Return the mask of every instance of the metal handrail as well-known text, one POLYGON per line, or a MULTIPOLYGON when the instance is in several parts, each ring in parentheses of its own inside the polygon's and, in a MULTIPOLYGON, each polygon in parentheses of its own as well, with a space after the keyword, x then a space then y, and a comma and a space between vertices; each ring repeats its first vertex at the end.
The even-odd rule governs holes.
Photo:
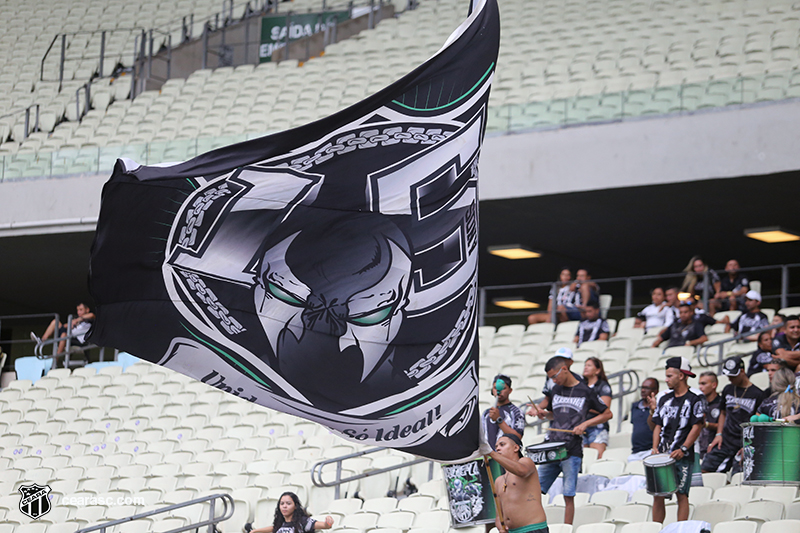
POLYGON ((233 516, 234 508, 235 508, 233 498, 228 494, 215 494, 171 505, 158 509, 137 514, 121 519, 114 520, 85 528, 79 529, 74 533, 88 533, 92 531, 99 531, 105 533, 107 528, 126 523, 139 519, 144 518, 171 511, 192 505, 218 499, 222 501, 224 507, 222 516, 215 517, 215 505, 211 503, 209 513, 209 519, 204 521, 169 530, 163 533, 178 533, 202 527, 208 526, 208 532, 213 533, 215 524, 229 519, 233 516))
MULTIPOLYGON (((69 368, 72 343, 72 340, 79 336, 72 333, 72 325, 73 315, 69 314, 67 318, 66 325, 67 330, 64 336, 55 337, 57 333, 57 328, 54 333, 54 338, 45 340, 39 340, 34 348, 34 355, 39 359, 51 359, 55 362, 60 356, 64 356, 64 364, 65 368, 69 368), (43 347, 53 345, 53 354, 43 354, 43 347), (57 347, 62 341, 66 341, 64 352, 59 352, 57 347)), ((88 350, 98 348, 100 349, 100 362, 104 361, 105 351, 105 347, 94 344, 81 345, 81 350, 88 350)), ((58 315, 55 316, 58 324, 58 315)))
MULTIPOLYGON (((639 390, 640 378, 635 370, 626 369, 607 375, 609 385, 614 379, 618 379, 618 388, 617 392, 612 392, 612 405, 615 399, 618 399, 617 433, 621 430, 622 424, 625 418, 623 415, 624 407, 624 397, 639 390)), ((526 427, 536 428, 538 435, 548 430, 542 426, 550 420, 546 419, 536 419, 532 422, 528 422, 526 417, 526 427)), ((530 401, 521 404, 521 409, 527 410, 527 407, 531 405, 530 401)), ((545 396, 541 396, 533 400, 537 404, 543 400, 545 396)))
POLYGON ((759 329, 746 332, 747 333, 737 334, 729 338, 723 339, 710 343, 704 344, 700 346, 697 355, 698 361, 702 367, 708 368, 713 366, 717 366, 717 375, 721 375, 722 371, 722 365, 724 361, 724 346, 726 343, 735 342, 748 337, 760 335, 763 332, 771 331, 784 326, 784 322, 764 327, 759 329), (717 360, 712 362, 708 362, 709 350, 715 347, 719 347, 717 360))
MULTIPOLYGON (((36 314, 6 315, 0 316, 0 323, 1 325, 3 320, 17 320, 21 319, 44 318, 52 317, 57 325, 60 321, 60 315, 57 313, 40 313, 36 314)), ((30 343, 35 341, 28 339, 22 340, 14 340, 4 341, 2 342, 11 344, 18 343, 30 343)), ((57 357, 57 346, 54 346, 53 353, 51 356, 44 356, 40 358, 57 357)))
MULTIPOLYGON (((383 468, 372 470, 344 478, 342 478, 342 463, 347 459, 354 458, 383 451, 387 448, 376 447, 365 450, 318 462, 312 466, 311 473, 312 482, 315 486, 322 487, 335 487, 335 499, 340 498, 340 488, 342 484, 388 472, 402 468, 425 462, 431 462, 431 471, 434 463, 430 459, 420 458, 383 468), (336 477, 334 481, 328 482, 323 481, 322 476, 322 469, 329 464, 336 464, 336 477)), ((432 470, 428 476, 432 478, 432 470)))

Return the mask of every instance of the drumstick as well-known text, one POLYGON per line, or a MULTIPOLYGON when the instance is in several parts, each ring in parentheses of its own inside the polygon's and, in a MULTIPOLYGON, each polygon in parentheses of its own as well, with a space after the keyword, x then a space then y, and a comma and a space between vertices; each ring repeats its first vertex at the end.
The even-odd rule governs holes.
POLYGON ((549 428, 547 431, 561 432, 565 433, 569 433, 574 434, 574 430, 564 429, 549 428))

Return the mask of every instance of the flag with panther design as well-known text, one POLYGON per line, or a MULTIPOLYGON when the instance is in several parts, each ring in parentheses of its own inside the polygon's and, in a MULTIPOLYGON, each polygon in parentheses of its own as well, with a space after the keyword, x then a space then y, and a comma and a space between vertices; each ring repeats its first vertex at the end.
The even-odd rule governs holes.
POLYGON ((212 151, 184 163, 145 167, 120 159, 103 191, 101 211, 91 259, 90 288, 97 304, 97 319, 89 339, 97 344, 119 348, 257 404, 317 421, 353 442, 397 448, 440 461, 455 461, 475 455, 478 445, 478 347, 477 342, 478 164, 487 116, 487 103, 499 45, 499 17, 495 0, 484 0, 431 59, 382 91, 334 115, 305 126, 212 151))

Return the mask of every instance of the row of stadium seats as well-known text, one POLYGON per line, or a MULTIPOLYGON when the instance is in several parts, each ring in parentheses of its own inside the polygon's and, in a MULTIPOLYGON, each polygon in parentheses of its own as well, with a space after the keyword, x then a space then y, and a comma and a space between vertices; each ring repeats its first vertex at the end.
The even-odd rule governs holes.
MULTIPOLYGON (((224 5, 211 0, 185 0, 176 3, 157 0, 142 0, 131 2, 94 2, 89 0, 65 6, 55 2, 45 2, 34 7, 18 0, 4 7, 4 16, 0 23, 0 110, 0 150, 14 153, 25 136, 23 109, 38 103, 40 128, 44 134, 51 132, 64 117, 72 121, 77 121, 76 91, 100 71, 101 32, 105 31, 103 74, 109 76, 117 65, 131 66, 137 37, 143 29, 158 28, 154 36, 153 50, 158 50, 171 37, 174 46, 182 42, 182 17, 193 16, 192 34, 196 39, 201 35, 205 21, 222 11, 224 5), (54 44, 55 36, 67 33, 63 86, 59 92, 60 40, 54 44), (16 142, 3 147, 3 143, 9 135, 16 142)), ((92 86, 92 107, 103 113, 112 99, 125 100, 129 95, 130 81, 124 77, 111 84, 111 78, 96 79, 92 86)), ((325 3, 327 10, 348 9, 349 1, 293 0, 291 10, 295 12, 319 11, 325 3)), ((25 140, 23 151, 56 151, 59 143, 41 145, 44 136, 36 136, 25 140)), ((242 19, 248 2, 236 2, 233 6, 233 20, 242 19)), ((33 120, 27 133, 32 133, 33 120)), ((262 135, 266 130, 262 128, 257 131, 262 135)), ((398 8, 405 3, 398 1, 398 8)))
MULTIPOLYGON (((434 468, 432 481, 427 481, 429 465, 425 463, 343 485, 341 499, 333 499, 333 489, 312 486, 308 472, 312 463, 362 449, 335 436, 315 424, 255 406, 163 368, 140 362, 122 372, 120 367, 87 368, 74 370, 54 369, 34 384, 17 380, 0 392, 0 466, 5 474, 0 482, 0 520, 24 533, 43 533, 33 526, 17 523, 18 485, 35 481, 51 485, 54 510, 38 520, 57 533, 65 523, 75 528, 216 492, 230 492, 236 504, 236 515, 221 525, 223 531, 239 531, 244 522, 268 523, 280 493, 292 489, 319 515, 330 514, 336 518, 336 533, 445 533, 451 528, 440 468, 434 468), (100 496, 144 499, 119 507, 74 503, 76 498, 89 500, 100 496), (384 496, 408 477, 420 487, 418 493, 401 500, 384 496), (357 489, 364 500, 351 498, 357 489)), ((758 524, 765 519, 800 518, 800 504, 794 487, 770 487, 757 489, 739 486, 741 475, 733 477, 729 486, 727 474, 704 474, 704 487, 692 488, 693 517, 717 523, 746 514, 744 522, 758 524)), ((650 519, 651 497, 642 492, 610 491, 577 495, 576 526, 557 527, 563 520, 563 501, 557 495, 546 509, 553 531, 589 531, 603 521, 618 529, 625 525, 643 524, 650 519)), ((585 449, 584 473, 608 478, 642 473, 641 462, 625 463, 630 447, 630 433, 613 433, 604 458, 598 461, 596 449, 585 449)), ((126 532, 159 531, 182 526, 207 515, 207 508, 197 506, 173 512, 168 519, 139 522, 118 530, 126 532)), ((410 456, 388 450, 344 461, 344 476, 398 464, 410 456)), ((531 431, 525 433, 525 444, 539 442, 543 436, 531 431)), ((325 468, 323 479, 332 480, 333 469, 325 468)), ((668 519, 674 519, 674 510, 668 505, 668 519)))
MULTIPOLYGON (((718 0, 697 4, 686 2, 629 5, 618 1, 591 2, 580 0, 554 5, 546 1, 513 1, 504 3, 501 13, 504 31, 491 100, 489 131, 545 126, 792 98, 800 96, 798 41, 800 18, 791 2, 725 2, 718 0), (537 13, 533 28, 530 13, 537 13)), ((42 106, 45 133, 55 128, 55 136, 37 135, 18 144, 23 135, 21 114, 0 125, 0 138, 11 134, 14 142, 0 143, 4 179, 96 171, 109 168, 116 156, 137 152, 136 161, 150 163, 194 157, 223 136, 228 143, 303 124, 333 113, 388 85, 433 54, 465 16, 459 0, 421 1, 419 8, 382 22, 374 29, 328 47, 324 57, 311 60, 299 69, 294 61, 277 68, 271 64, 195 73, 186 80, 172 80, 158 93, 142 95, 143 104, 124 105, 129 83, 123 78, 112 86, 104 78, 93 85, 94 110, 79 127, 55 123, 65 114, 75 120, 74 86, 57 95, 51 86, 38 82, 33 90, 44 92, 44 102, 26 87, 23 102, 54 103, 42 106), (185 140, 209 136, 200 146, 185 140), (102 148, 111 145, 118 147, 103 154, 102 148), (75 153, 85 147, 89 153, 75 153)))

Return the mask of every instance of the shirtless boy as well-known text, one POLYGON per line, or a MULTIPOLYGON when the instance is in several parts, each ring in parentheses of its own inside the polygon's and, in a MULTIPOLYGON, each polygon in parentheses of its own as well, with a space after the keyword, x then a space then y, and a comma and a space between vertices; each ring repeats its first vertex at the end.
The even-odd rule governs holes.
POLYGON ((515 435, 504 434, 497 440, 496 450, 488 454, 505 469, 506 473, 495 480, 495 487, 504 522, 500 522, 499 513, 495 523, 499 533, 549 533, 544 510, 542 506, 542 494, 536 467, 530 458, 522 456, 522 441, 515 435))

